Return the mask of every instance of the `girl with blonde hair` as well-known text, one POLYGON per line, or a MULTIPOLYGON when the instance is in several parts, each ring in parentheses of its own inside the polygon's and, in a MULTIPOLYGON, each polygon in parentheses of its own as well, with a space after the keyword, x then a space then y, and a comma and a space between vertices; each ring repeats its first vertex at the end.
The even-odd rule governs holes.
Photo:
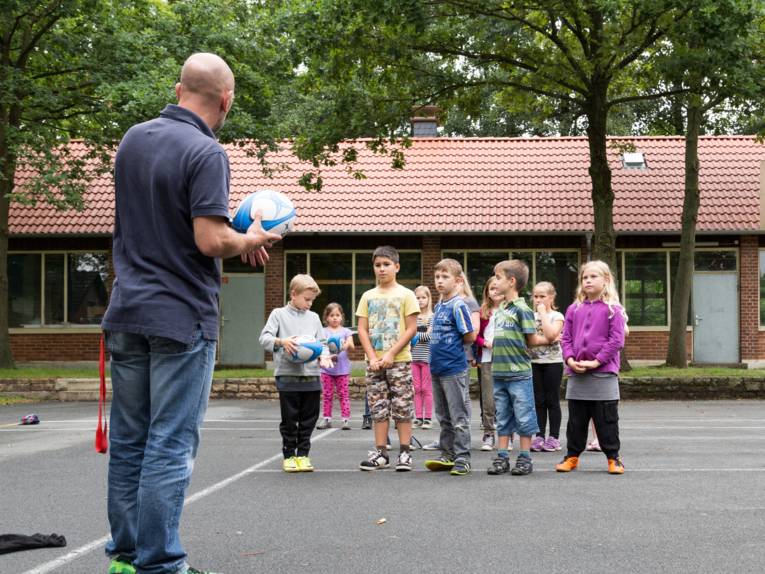
POLYGON ((576 299, 567 309, 561 341, 562 354, 568 376, 566 395, 568 404, 567 453, 563 461, 555 467, 558 472, 570 472, 578 467, 580 454, 585 450, 589 421, 593 420, 602 451, 607 456, 609 474, 624 474, 624 466, 621 459, 618 419, 620 351, 624 345, 626 315, 620 303, 613 276, 607 264, 601 261, 589 261, 581 267, 576 299))
POLYGON ((429 344, 430 338, 429 332, 432 322, 433 315, 432 308, 432 297, 430 289, 426 286, 420 284, 414 291, 420 310, 417 320, 417 332, 411 342, 412 361, 411 365, 414 391, 415 419, 413 423, 414 428, 432 429, 432 411, 433 405, 432 384, 429 364, 430 360, 429 344))

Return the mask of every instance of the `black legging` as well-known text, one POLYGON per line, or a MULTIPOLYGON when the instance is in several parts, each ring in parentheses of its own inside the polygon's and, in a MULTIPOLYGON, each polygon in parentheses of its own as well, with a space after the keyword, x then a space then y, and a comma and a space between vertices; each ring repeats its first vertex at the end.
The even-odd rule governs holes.
POLYGON ((560 390, 563 371, 563 363, 532 363, 535 403, 540 436, 544 437, 549 413, 549 436, 559 439, 562 415, 560 404, 560 390))

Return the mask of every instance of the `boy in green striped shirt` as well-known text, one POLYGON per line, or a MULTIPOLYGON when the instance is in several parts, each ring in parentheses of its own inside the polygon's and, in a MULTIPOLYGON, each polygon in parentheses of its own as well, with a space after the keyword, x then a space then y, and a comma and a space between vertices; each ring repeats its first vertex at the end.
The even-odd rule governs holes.
POLYGON ((551 343, 546 337, 537 335, 534 313, 519 294, 527 283, 530 271, 524 262, 515 259, 500 262, 494 267, 496 289, 504 295, 505 300, 491 317, 494 324, 494 338, 492 348, 492 373, 498 437, 498 455, 488 470, 489 475, 497 475, 509 472, 514 475, 529 475, 533 469, 530 452, 532 438, 538 431, 534 397, 531 361, 527 346, 551 343), (520 453, 511 471, 508 448, 511 435, 517 432, 520 436, 520 453))

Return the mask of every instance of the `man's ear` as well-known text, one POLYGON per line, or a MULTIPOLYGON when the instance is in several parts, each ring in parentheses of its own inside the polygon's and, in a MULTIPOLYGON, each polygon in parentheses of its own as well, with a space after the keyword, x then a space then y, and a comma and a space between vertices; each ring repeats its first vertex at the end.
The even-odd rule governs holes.
POLYGON ((178 81, 175 85, 175 90, 176 98, 179 102, 180 101, 182 92, 182 84, 178 81))
POLYGON ((234 90, 227 90, 223 92, 222 101, 222 111, 228 113, 233 105, 234 97, 234 90))

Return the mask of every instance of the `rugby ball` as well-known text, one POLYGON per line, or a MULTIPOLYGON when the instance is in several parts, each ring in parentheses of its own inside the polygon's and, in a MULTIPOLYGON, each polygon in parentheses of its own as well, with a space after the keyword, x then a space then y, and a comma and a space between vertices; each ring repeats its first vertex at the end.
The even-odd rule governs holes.
POLYGON ((287 196, 277 191, 271 190, 261 190, 246 196, 238 206, 232 220, 232 228, 241 233, 245 233, 252 224, 256 213, 261 212, 261 223, 264 230, 283 236, 292 230, 296 217, 296 212, 293 204, 287 196))
POLYGON ((311 337, 298 337, 296 341, 297 349, 295 353, 285 353, 286 358, 293 363, 306 363, 315 360, 321 355, 323 346, 322 344, 311 337))
POLYGON ((329 349, 332 354, 338 354, 342 349, 344 338, 338 335, 334 335, 327 339, 327 345, 329 349))

